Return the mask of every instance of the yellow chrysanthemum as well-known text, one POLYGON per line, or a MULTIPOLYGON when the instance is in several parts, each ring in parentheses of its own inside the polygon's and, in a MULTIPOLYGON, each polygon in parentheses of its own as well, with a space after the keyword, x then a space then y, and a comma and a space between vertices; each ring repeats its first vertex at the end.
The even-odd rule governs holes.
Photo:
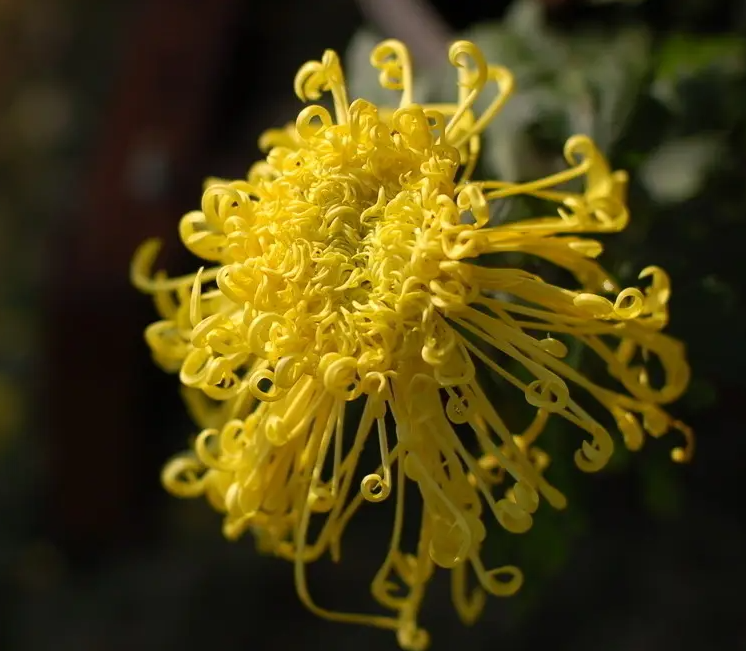
POLYGON ((183 217, 179 234, 189 250, 212 264, 194 275, 171 279, 151 271, 159 243, 144 243, 133 264, 133 283, 154 295, 162 320, 148 327, 145 336, 159 364, 179 373, 195 418, 204 428, 189 452, 169 462, 162 476, 167 489, 181 497, 205 496, 225 516, 224 535, 234 539, 251 528, 263 550, 293 561, 298 592, 309 609, 330 619, 395 629, 402 648, 424 649, 428 640, 416 619, 426 584, 436 566, 451 569, 455 608, 466 623, 478 617, 486 594, 509 595, 518 590, 523 578, 515 566, 486 570, 480 556, 489 516, 510 532, 526 532, 542 498, 556 509, 565 507, 565 497, 543 477, 549 457, 533 444, 551 418, 564 418, 585 433, 574 460, 584 472, 603 468, 613 451, 612 439, 606 428, 574 399, 577 391, 609 411, 630 450, 641 447, 645 432, 658 437, 673 427, 685 434, 687 444, 672 453, 678 462, 691 455, 691 433, 659 407, 681 395, 690 376, 681 344, 659 332, 666 323, 670 281, 662 270, 649 266, 639 276, 650 280, 648 289, 619 289, 596 261, 602 246, 580 234, 617 232, 626 226, 625 172, 613 172, 589 138, 576 135, 566 145, 567 170, 531 183, 472 181, 482 131, 510 95, 513 80, 508 70, 488 65, 475 45, 460 40, 451 47, 450 60, 460 74, 458 103, 420 106, 412 101, 412 71, 406 47, 391 39, 379 45, 370 57, 384 87, 402 91, 399 109, 380 108, 362 99, 349 102, 339 58, 333 51, 299 69, 295 90, 303 101, 331 92, 335 114, 316 104, 303 109, 292 127, 266 132, 260 144, 269 154, 250 169, 247 180, 207 182, 201 209, 183 217), (362 504, 391 498, 396 505, 388 555, 372 583, 373 598, 392 616, 332 613, 313 603, 306 586, 305 565, 328 552, 337 561, 344 529, 362 504), (532 421, 518 434, 503 421, 475 375, 475 364, 496 373, 535 409, 532 421), (574 274, 579 289, 562 289, 520 269, 478 264, 480 255, 512 252, 538 256, 574 274), (558 204, 555 215, 490 227, 490 204, 519 194, 558 204), (563 361, 571 338, 596 353, 607 367, 612 386, 597 385, 563 361), (405 485, 415 486, 423 503, 418 546, 409 553, 402 549, 405 485), (380 466, 362 478, 356 472, 369 437, 380 450, 380 466), (345 432, 345 411, 351 400, 364 405, 354 428, 345 432), (496 95, 482 115, 473 111, 478 96, 491 87, 496 95), (656 387, 644 364, 655 357, 662 380, 656 387), (580 178, 585 189, 574 193, 558 187, 580 178), (467 571, 475 573, 479 587, 467 590, 467 571), (318 535, 309 541, 311 520, 319 518, 318 535))

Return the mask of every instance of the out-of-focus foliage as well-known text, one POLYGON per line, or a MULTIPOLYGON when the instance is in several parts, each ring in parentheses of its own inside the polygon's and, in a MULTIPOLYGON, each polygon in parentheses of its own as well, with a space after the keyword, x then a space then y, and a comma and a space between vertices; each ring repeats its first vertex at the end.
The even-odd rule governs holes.
POLYGON ((44 326, 41 308, 43 287, 48 270, 47 239, 51 225, 67 216, 78 195, 71 191, 77 153, 74 147, 80 127, 76 90, 71 84, 70 42, 80 2, 49 0, 10 0, 0 3, 0 144, 0 648, 8 648, 5 635, 11 635, 12 608, 18 593, 26 557, 36 564, 34 533, 41 508, 38 500, 43 487, 44 447, 35 420, 46 407, 48 396, 37 393, 42 367, 40 358, 41 330, 44 326))
POLYGON ((0 338, 0 445, 9 444, 27 425, 23 404, 31 379, 30 366, 34 348, 38 348, 36 311, 41 280, 45 271, 44 256, 44 224, 49 222, 50 216, 61 212, 62 198, 66 196, 69 167, 64 166, 62 156, 67 143, 73 117, 72 94, 61 78, 63 60, 59 57, 68 35, 69 17, 61 4, 47 0, 0 3, 0 56, 4 62, 0 76, 0 231, 0 338))
POLYGON ((588 134, 607 152, 622 134, 633 108, 650 59, 651 35, 644 25, 623 26, 613 29, 595 29, 569 34, 551 29, 544 21, 543 7, 538 3, 529 1, 516 3, 501 24, 477 26, 468 35, 488 50, 488 59, 498 61, 515 71, 517 90, 516 96, 490 130, 485 148, 485 163, 505 176, 523 178, 532 166, 546 164, 548 145, 577 133, 588 134))
POLYGON ((122 11, 115 6, 94 9, 79 0, 10 0, 0 3, 0 58, 4 62, 0 72, 0 248, 0 436, 0 442, 28 426, 23 410, 24 394, 33 388, 32 366, 38 362, 41 294, 48 272, 49 237, 78 206, 82 198, 76 183, 76 175, 81 162, 80 149, 83 136, 93 130, 97 121, 92 110, 103 91, 100 68, 106 61, 102 46, 110 32, 107 27, 122 11), (79 87, 81 80, 89 87, 83 93, 79 87), (97 51, 97 57, 86 56, 88 51, 97 51), (78 32, 85 32, 93 37, 82 38, 78 32), (93 23, 99 29, 84 30, 93 23))
POLYGON ((46 73, 46 63, 58 43, 54 6, 46 13, 43 6, 51 3, 31 1, 25 2, 0 2, 0 122, 0 483, 0 622, 0 648, 5 648, 8 610, 5 603, 6 593, 15 587, 12 571, 27 540, 32 517, 33 483, 38 477, 34 462, 39 458, 33 449, 38 443, 27 440, 29 392, 36 320, 34 314, 42 264, 39 235, 46 201, 52 198, 50 192, 41 191, 40 184, 45 181, 54 149, 64 132, 69 115, 66 95, 46 73))

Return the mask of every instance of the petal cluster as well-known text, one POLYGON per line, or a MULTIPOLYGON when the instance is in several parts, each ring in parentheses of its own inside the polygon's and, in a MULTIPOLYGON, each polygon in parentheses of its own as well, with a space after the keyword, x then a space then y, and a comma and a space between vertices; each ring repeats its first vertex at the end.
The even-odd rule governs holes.
POLYGON ((692 433, 662 408, 685 390, 690 375, 681 343, 661 333, 668 320, 669 280, 663 269, 648 267, 639 274, 646 287, 620 289, 596 260, 603 248, 586 234, 618 232, 627 225, 626 173, 612 170, 589 137, 573 136, 565 146, 566 170, 527 183, 473 180, 481 133, 512 92, 512 77, 506 69, 489 65, 474 44, 458 41, 448 53, 459 74, 458 97, 452 105, 419 105, 412 99, 412 69, 406 48, 397 41, 384 41, 370 55, 384 87, 401 91, 399 107, 378 107, 362 99, 349 100, 339 59, 333 51, 302 67, 295 80, 296 92, 304 102, 330 94, 333 110, 311 103, 289 127, 266 132, 260 143, 267 157, 252 167, 245 180, 207 182, 200 210, 185 214, 178 228, 185 247, 207 262, 197 273, 176 279, 152 270, 159 243, 146 241, 133 261, 133 282, 154 297, 161 319, 145 331, 156 362, 179 375, 193 417, 203 428, 190 451, 175 458, 164 468, 163 481, 170 492, 183 497, 205 496, 224 516, 224 534, 232 539, 251 529, 262 550, 293 561, 298 594, 308 607, 326 618, 392 629, 404 649, 424 649, 429 641, 417 618, 425 588, 436 566, 451 570, 454 605, 464 622, 476 620, 487 594, 510 595, 520 587, 523 576, 515 566, 486 569, 481 556, 490 518, 511 534, 527 532, 542 501, 561 510, 567 500, 544 476, 550 459, 538 444, 550 419, 563 419, 578 428, 577 466, 588 473, 604 467, 614 450, 610 423, 628 448, 638 450, 646 437, 677 429, 685 441, 671 453, 677 462, 690 458, 692 433), (387 500, 395 502, 388 554, 372 582, 372 596, 388 614, 337 613, 315 604, 307 588, 305 566, 326 554, 339 561, 345 528, 360 508, 387 500), (494 226, 490 220, 492 205, 516 196, 532 197, 548 207, 545 216, 494 226), (484 379, 490 373, 529 407, 532 415, 524 424, 507 423, 491 400, 484 379), (569 273, 574 287, 565 289, 501 261, 516 253, 537 257, 569 273), (598 357, 609 373, 605 385, 588 378, 566 361, 569 345, 580 345, 598 357), (403 534, 405 489, 419 496, 418 536, 410 548, 403 534), (367 448, 375 449, 379 462, 361 469, 367 448), (486 110, 478 115, 474 105, 485 94, 486 110))

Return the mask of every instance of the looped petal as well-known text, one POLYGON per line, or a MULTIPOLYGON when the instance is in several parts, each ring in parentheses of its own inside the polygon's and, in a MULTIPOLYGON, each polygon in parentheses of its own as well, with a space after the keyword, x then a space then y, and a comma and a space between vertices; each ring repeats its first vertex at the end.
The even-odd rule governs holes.
POLYGON ((185 214, 178 227, 188 250, 214 265, 175 279, 153 270, 159 244, 149 240, 137 251, 130 270, 133 284, 154 297, 160 320, 144 333, 157 363, 180 376, 189 409, 201 428, 189 451, 168 463, 161 479, 168 490, 179 497, 204 497, 223 517, 223 534, 231 540, 251 531, 260 550, 292 562, 298 596, 311 611, 331 620, 376 626, 395 632, 402 648, 421 651, 430 639, 417 620, 427 584, 437 566, 452 571, 452 597, 461 618, 469 623, 480 614, 486 595, 508 596, 518 590, 524 578, 515 566, 486 570, 480 558, 491 518, 509 532, 526 533, 539 513, 540 502, 562 510, 568 499, 548 481, 549 447, 540 444, 549 424, 561 419, 588 435, 573 456, 579 469, 593 473, 606 465, 614 449, 611 436, 580 403, 585 397, 610 413, 628 449, 639 450, 645 438, 677 430, 684 438, 671 453, 676 462, 691 458, 694 435, 660 406, 682 395, 690 376, 682 344, 660 333, 668 319, 670 280, 657 266, 642 270, 647 288, 620 288, 598 261, 604 247, 586 234, 618 232, 627 225, 626 172, 613 170, 588 136, 572 136, 565 145, 568 168, 531 182, 474 181, 481 134, 512 93, 513 77, 504 67, 489 65, 475 44, 459 40, 448 52, 458 74, 458 97, 450 104, 414 105, 411 62, 404 44, 389 39, 370 55, 383 86, 402 92, 400 106, 380 107, 360 98, 350 104, 340 59, 332 50, 300 68, 294 90, 304 102, 330 92, 335 110, 313 105, 303 108, 293 124, 266 132, 259 141, 266 158, 251 166, 244 180, 206 180, 200 209, 185 214), (387 554, 371 586, 372 597, 392 614, 336 613, 315 604, 307 586, 306 565, 326 555, 339 562, 345 528, 364 504, 368 510, 385 501, 393 502, 393 525, 387 554), (527 205, 554 204, 548 215, 490 226, 491 202, 528 197, 527 205), (508 267, 514 255, 533 256, 570 274, 574 287, 564 290, 527 271, 508 267), (405 486, 418 491, 422 507, 418 544, 407 552, 403 532, 411 515, 405 486), (572 363, 581 351, 597 356, 612 382, 588 375, 572 363), (483 384, 490 374, 502 382, 494 405, 483 384), (362 467, 377 439, 379 458, 363 473, 362 467), (466 570, 475 572, 480 587, 468 591, 466 570), (507 421, 497 408, 518 400, 507 421), (528 410, 524 423, 511 424, 528 410))

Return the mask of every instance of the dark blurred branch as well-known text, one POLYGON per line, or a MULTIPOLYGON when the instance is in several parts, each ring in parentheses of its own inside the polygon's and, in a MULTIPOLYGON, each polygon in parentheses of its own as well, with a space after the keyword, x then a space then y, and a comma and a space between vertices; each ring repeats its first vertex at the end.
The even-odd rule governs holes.
POLYGON ((82 206, 65 220, 69 227, 57 236, 46 309, 45 349, 48 368, 45 391, 50 404, 46 417, 50 451, 50 534, 68 550, 84 554, 113 541, 126 545, 128 538, 147 532, 147 512, 138 504, 157 481, 158 427, 158 413, 141 416, 138 398, 155 392, 146 384, 153 379, 141 370, 148 362, 137 305, 146 303, 128 283, 128 269, 134 249, 145 237, 171 235, 183 205, 198 194, 200 167, 204 154, 215 83, 222 71, 223 36, 233 17, 239 0, 214 0, 207 5, 179 0, 149 0, 140 3, 132 24, 125 26, 127 48, 115 76, 106 114, 92 152, 88 173, 81 181, 82 206))

